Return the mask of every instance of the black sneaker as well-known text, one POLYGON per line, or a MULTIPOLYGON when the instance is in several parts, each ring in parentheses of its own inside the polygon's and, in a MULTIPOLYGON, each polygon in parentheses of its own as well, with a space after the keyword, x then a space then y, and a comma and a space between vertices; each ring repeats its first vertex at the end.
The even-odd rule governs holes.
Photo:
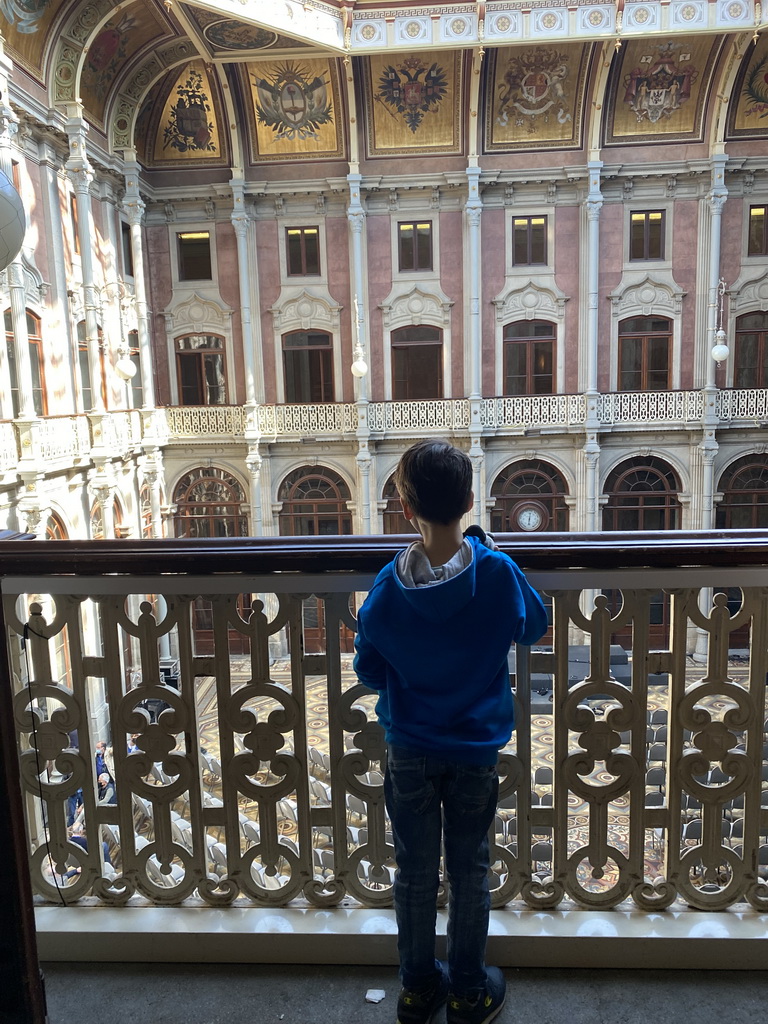
POLYGON ((449 1024, 487 1024, 496 1017, 504 1005, 506 984, 501 969, 490 966, 487 970, 487 978, 485 990, 473 1002, 450 993, 448 1000, 447 1020, 449 1024))
POLYGON ((446 1002, 448 995, 448 977, 442 970, 440 976, 427 990, 416 991, 403 988, 400 992, 397 1005, 397 1024, 430 1024, 435 1014, 446 1002))

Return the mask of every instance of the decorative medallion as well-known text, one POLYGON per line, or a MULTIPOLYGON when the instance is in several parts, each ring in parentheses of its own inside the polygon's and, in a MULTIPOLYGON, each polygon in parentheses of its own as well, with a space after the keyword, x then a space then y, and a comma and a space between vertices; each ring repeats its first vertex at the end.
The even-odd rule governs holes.
POLYGON ((588 21, 591 26, 595 28, 599 27, 603 25, 606 17, 604 12, 600 10, 591 10, 588 16, 588 21))
POLYGON ((692 87, 699 75, 699 70, 691 60, 691 54, 674 42, 660 47, 657 55, 647 54, 642 57, 640 65, 623 77, 624 101, 634 112, 639 123, 646 120, 653 124, 663 119, 668 119, 685 103, 690 99, 692 87))
POLYGON ((412 132, 416 133, 421 125, 425 115, 436 112, 447 91, 447 77, 444 69, 436 62, 429 65, 417 56, 406 58, 399 66, 388 65, 379 79, 379 88, 375 97, 387 103, 401 115, 412 132))
POLYGON ((360 34, 365 41, 370 41, 376 37, 376 31, 374 27, 370 24, 366 24, 360 29, 360 34))
POLYGON ((501 127, 506 126, 511 118, 515 118, 520 125, 525 118, 530 122, 529 127, 533 128, 536 119, 543 116, 552 116, 562 123, 571 120, 571 115, 564 101, 564 83, 569 75, 565 54, 555 49, 537 47, 533 50, 523 51, 509 60, 503 83, 500 87, 499 104, 496 116, 497 122, 501 127))
POLYGON ((311 77, 311 71, 299 64, 287 62, 278 66, 270 79, 254 77, 257 95, 257 117, 260 122, 273 130, 276 139, 317 139, 319 126, 333 121, 332 108, 326 81, 320 76, 311 77))
POLYGON ((647 7, 639 7, 634 11, 633 18, 634 22, 639 25, 642 25, 648 22, 651 16, 647 7))
POLYGON ((171 109, 163 134, 163 150, 171 147, 181 153, 194 152, 215 152, 217 147, 212 140, 214 125, 210 119, 211 105, 209 97, 203 88, 203 75, 191 67, 185 81, 177 86, 176 91, 178 99, 171 109))
POLYGON ((496 30, 503 33, 508 32, 511 27, 511 19, 506 15, 502 15, 496 18, 495 26, 496 30))

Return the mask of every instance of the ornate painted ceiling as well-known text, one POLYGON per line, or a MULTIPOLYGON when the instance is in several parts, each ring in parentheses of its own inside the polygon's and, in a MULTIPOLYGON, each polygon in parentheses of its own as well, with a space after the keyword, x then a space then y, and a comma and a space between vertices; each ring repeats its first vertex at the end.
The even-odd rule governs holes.
POLYGON ((292 0, 208 0, 204 6, 170 0, 0 0, 5 51, 16 69, 11 78, 11 101, 35 100, 41 112, 81 110, 98 145, 111 154, 134 150, 146 169, 257 167, 412 156, 558 152, 567 163, 567 151, 679 142, 696 143, 765 138, 768 133, 768 31, 758 35, 764 13, 758 0, 619 0, 615 3, 544 1, 423 4, 292 0))

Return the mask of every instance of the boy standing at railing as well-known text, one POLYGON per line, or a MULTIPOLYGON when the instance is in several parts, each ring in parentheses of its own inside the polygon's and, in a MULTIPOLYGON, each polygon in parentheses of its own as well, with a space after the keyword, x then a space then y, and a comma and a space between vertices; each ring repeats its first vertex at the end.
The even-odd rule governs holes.
POLYGON ((548 627, 543 603, 513 561, 498 550, 478 526, 461 533, 460 519, 473 506, 471 459, 443 440, 420 441, 404 453, 394 477, 406 519, 413 521, 422 536, 381 571, 358 615, 355 668, 361 682, 379 692, 377 712, 389 745, 384 787, 386 803, 392 825, 397 866, 394 888, 402 987, 397 1006, 397 1024, 427 1024, 447 999, 448 1024, 485 1024, 498 1014, 505 999, 505 981, 500 969, 484 965, 490 906, 488 882, 490 826, 494 819, 498 794, 497 755, 512 735, 513 703, 506 658, 513 642, 532 644, 548 627), (435 959, 435 930, 441 839, 450 889, 446 965, 435 959))

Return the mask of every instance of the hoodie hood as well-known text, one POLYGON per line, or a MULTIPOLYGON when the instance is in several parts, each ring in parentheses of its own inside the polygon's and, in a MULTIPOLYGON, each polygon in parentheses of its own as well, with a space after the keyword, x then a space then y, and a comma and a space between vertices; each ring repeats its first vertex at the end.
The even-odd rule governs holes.
POLYGON ((473 542, 466 537, 455 555, 444 565, 435 567, 431 565, 422 542, 416 542, 400 553, 395 562, 394 577, 402 594, 417 613, 434 622, 439 622, 452 617, 463 609, 475 595, 476 571, 473 542))

